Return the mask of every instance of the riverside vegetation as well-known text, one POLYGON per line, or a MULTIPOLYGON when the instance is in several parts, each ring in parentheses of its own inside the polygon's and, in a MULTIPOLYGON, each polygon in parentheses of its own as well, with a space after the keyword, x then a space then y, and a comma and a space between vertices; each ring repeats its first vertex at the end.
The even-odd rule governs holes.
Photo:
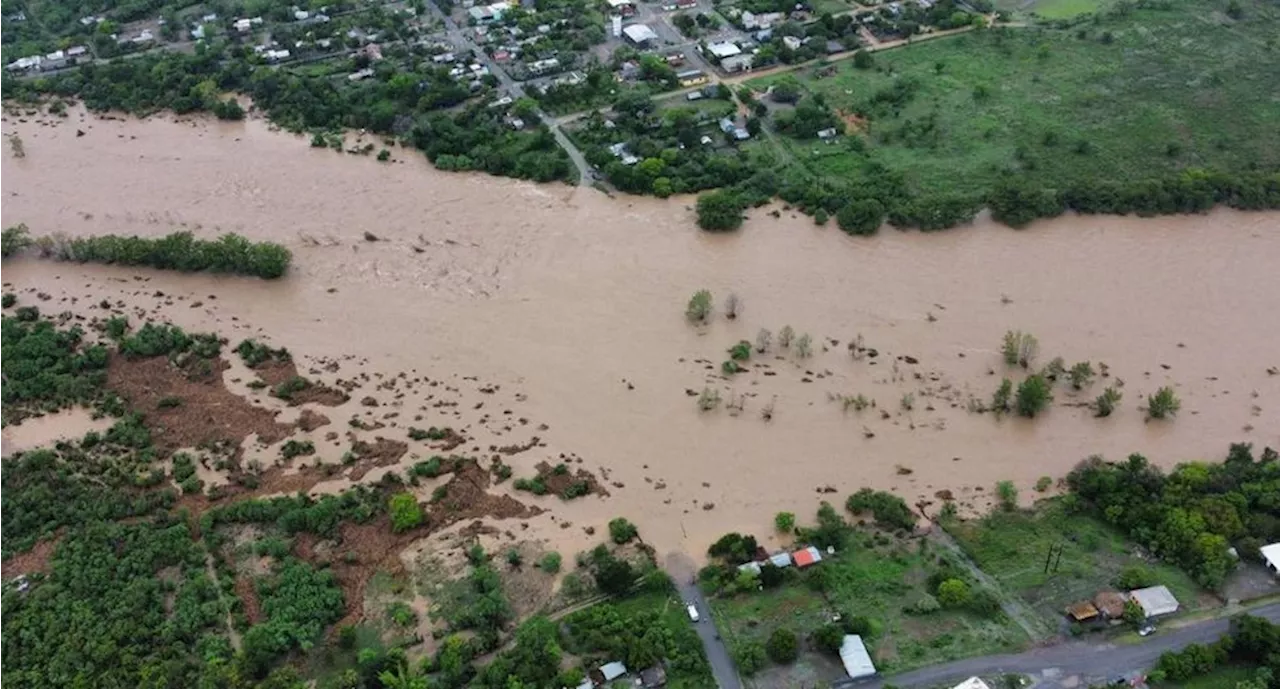
POLYGON ((215 240, 199 240, 190 232, 182 231, 155 238, 107 235, 69 238, 60 234, 49 235, 32 238, 25 224, 3 229, 4 256, 9 257, 34 246, 41 257, 84 263, 100 263, 192 272, 203 271, 255 276, 267 279, 281 278, 291 262, 291 251, 274 242, 253 242, 235 233, 227 233, 215 240))

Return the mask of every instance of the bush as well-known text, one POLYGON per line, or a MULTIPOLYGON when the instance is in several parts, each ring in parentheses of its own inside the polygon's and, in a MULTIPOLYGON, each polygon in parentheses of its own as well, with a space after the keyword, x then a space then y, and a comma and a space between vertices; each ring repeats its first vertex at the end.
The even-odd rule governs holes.
POLYGON ((538 563, 538 567, 545 572, 550 574, 554 574, 560 571, 562 560, 560 553, 552 551, 547 553, 541 557, 538 563))
POLYGON ((969 587, 963 580, 952 578, 944 581, 939 585, 937 593, 937 600, 940 605, 947 608, 960 608, 966 606, 970 601, 971 595, 969 587))
POLYGON ((393 532, 400 533, 415 528, 423 522, 423 514, 415 496, 411 493, 403 492, 394 495, 389 499, 388 508, 392 524, 393 532))
POLYGON ((281 449, 281 454, 284 459, 288 460, 298 456, 307 455, 311 455, 316 451, 312 441, 299 441, 291 439, 284 444, 281 449))
POLYGON ((1038 374, 1033 374, 1018 385, 1015 402, 1015 406, 1018 414, 1028 418, 1033 418, 1047 407, 1052 400, 1051 385, 1044 377, 1038 374))
POLYGON ((1156 393, 1148 397, 1148 406, 1147 415, 1148 419, 1163 419, 1175 415, 1180 408, 1180 401, 1171 387, 1166 386, 1160 388, 1156 393))
POLYGON ((1113 412, 1115 407, 1122 398, 1122 394, 1114 387, 1107 387, 1102 394, 1097 397, 1093 403, 1095 417, 1102 418, 1110 416, 1113 412))
POLYGON ((27 226, 24 223, 1 230, 0 233, 0 257, 6 258, 16 254, 29 247, 32 243, 27 226))
POLYGON ((813 645, 822 652, 835 657, 839 657, 839 653, 843 643, 843 638, 846 632, 842 626, 836 623, 828 623, 817 629, 812 636, 813 645))
POLYGON ((4 308, 9 308, 13 306, 17 303, 17 295, 11 292, 7 292, 3 294, 0 304, 4 308))
POLYGON ((630 522, 627 519, 619 517, 610 521, 608 525, 610 536, 612 541, 617 544, 624 544, 636 538, 638 534, 637 528, 630 522))
POLYGON ((937 599, 933 596, 925 593, 922 597, 909 606, 907 612, 915 614, 926 615, 937 611, 941 609, 941 605, 937 599))
POLYGON ((709 547, 708 554, 713 557, 723 558, 729 563, 735 565, 754 560, 758 546, 756 539, 752 536, 733 532, 724 535, 709 547))
POLYGON ((727 351, 733 361, 745 361, 749 359, 751 355, 752 347, 751 343, 745 340, 741 340, 727 351))
POLYGON ((1035 490, 1042 493, 1048 490, 1053 484, 1053 479, 1048 476, 1042 476, 1037 481, 1035 485, 1035 490))
POLYGON ((794 513, 786 512, 779 512, 775 517, 775 526, 778 531, 784 533, 790 533, 795 527, 795 517, 794 513))
POLYGON ((736 646, 733 653, 735 665, 742 674, 748 677, 752 676, 765 666, 767 659, 766 650, 759 642, 752 640, 746 640, 736 646))
POLYGON ((980 589, 972 591, 968 605, 968 609, 978 616, 985 618, 989 618, 993 617, 1001 611, 1001 606, 999 601, 993 593, 985 589, 980 589))
POLYGON ((686 316, 690 321, 701 322, 705 322, 712 310, 712 294, 707 290, 703 289, 697 291, 690 299, 686 308, 686 316))
POLYGON ((846 509, 850 512, 856 514, 868 511, 872 513, 876 522, 885 527, 907 530, 914 529, 916 521, 914 514, 903 499, 891 493, 883 491, 877 491, 867 488, 863 488, 846 500, 846 509))
POLYGON ((798 658, 799 652, 798 640, 795 633, 785 628, 777 628, 770 636, 766 644, 765 649, 769 659, 778 664, 791 664, 798 658))
POLYGON ((704 230, 717 232, 737 230, 741 225, 743 220, 742 213, 746 205, 741 197, 735 192, 723 189, 705 193, 699 196, 696 207, 698 226, 704 230))
POLYGON ((884 206, 878 201, 874 199, 863 199, 850 202, 838 211, 836 215, 836 221, 841 230, 854 235, 874 235, 884 222, 886 213, 884 206))
POLYGON ((1013 511, 1017 506, 1018 491, 1012 481, 1005 480, 997 483, 996 487, 996 491, 1000 506, 1005 511, 1013 511))
POLYGON ((1117 587, 1124 590, 1130 590, 1144 588, 1158 584, 1154 571, 1142 564, 1134 564, 1125 567, 1120 571, 1115 582, 1117 587))

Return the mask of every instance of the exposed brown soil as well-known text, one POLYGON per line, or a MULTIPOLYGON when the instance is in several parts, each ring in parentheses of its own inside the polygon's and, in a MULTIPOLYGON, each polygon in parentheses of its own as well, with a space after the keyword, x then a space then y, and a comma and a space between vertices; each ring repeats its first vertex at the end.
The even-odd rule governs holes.
POLYGON ((51 538, 37 542, 31 550, 17 554, 0 564, 5 579, 11 579, 16 576, 32 574, 38 572, 47 573, 49 569, 49 560, 61 537, 61 533, 51 538))
POLYGON ((299 429, 306 432, 310 432, 331 423, 330 419, 326 416, 308 409, 302 411, 297 424, 299 429))
POLYGON ((550 463, 543 461, 536 465, 537 475, 547 487, 549 492, 561 496, 571 486, 580 482, 585 482, 588 487, 588 493, 608 497, 609 493, 598 481, 596 477, 590 472, 581 468, 574 471, 556 474, 553 467, 550 463))
POLYGON ((487 516, 498 519, 527 518, 542 513, 542 509, 525 505, 507 495, 495 495, 488 492, 490 484, 490 473, 472 460, 465 460, 453 474, 453 478, 445 486, 445 492, 441 499, 428 506, 427 517, 430 528, 435 531, 460 521, 487 516))
POLYGON ((263 617, 256 589, 250 576, 242 574, 236 577, 234 586, 236 594, 240 599, 244 609, 246 618, 251 625, 261 621, 263 617))
POLYGON ((219 374, 229 366, 222 358, 214 359, 212 374, 196 376, 174 365, 165 357, 131 359, 114 355, 108 367, 107 387, 128 400, 133 408, 143 410, 155 445, 165 453, 181 448, 228 442, 238 447, 249 434, 255 434, 262 443, 278 442, 292 433, 292 427, 275 421, 276 412, 258 407, 226 389, 219 374), (161 407, 159 402, 166 399, 181 400, 177 407, 161 407))
POLYGON ((842 110, 839 110, 838 113, 841 120, 846 124, 848 133, 862 132, 866 130, 867 124, 866 118, 861 117, 854 113, 842 110))
POLYGON ((408 443, 388 439, 378 436, 372 444, 364 441, 355 441, 352 446, 352 452, 357 458, 357 464, 348 475, 352 481, 359 481, 373 468, 395 464, 408 452, 408 443))
MULTIPOLYGON (((291 395, 287 402, 292 406, 311 403, 327 406, 337 406, 346 402, 349 397, 345 392, 308 379, 308 387, 291 395)), ((272 359, 252 369, 262 381, 272 388, 294 377, 299 375, 295 362, 291 360, 284 361, 272 359)))

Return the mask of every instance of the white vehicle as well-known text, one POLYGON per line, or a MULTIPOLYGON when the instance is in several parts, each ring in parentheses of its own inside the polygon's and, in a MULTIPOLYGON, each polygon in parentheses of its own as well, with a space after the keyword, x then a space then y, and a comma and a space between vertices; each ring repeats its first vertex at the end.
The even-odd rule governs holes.
POLYGON ((690 618, 692 622, 696 623, 700 621, 700 616, 695 605, 691 603, 687 605, 687 611, 690 618))

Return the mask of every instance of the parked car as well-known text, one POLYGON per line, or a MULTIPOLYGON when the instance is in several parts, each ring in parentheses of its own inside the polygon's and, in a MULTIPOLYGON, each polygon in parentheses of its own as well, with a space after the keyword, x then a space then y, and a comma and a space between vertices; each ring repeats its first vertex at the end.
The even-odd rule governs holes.
POLYGON ((690 602, 687 606, 687 611, 690 618, 692 622, 696 623, 700 621, 700 616, 697 609, 695 605, 690 602))

